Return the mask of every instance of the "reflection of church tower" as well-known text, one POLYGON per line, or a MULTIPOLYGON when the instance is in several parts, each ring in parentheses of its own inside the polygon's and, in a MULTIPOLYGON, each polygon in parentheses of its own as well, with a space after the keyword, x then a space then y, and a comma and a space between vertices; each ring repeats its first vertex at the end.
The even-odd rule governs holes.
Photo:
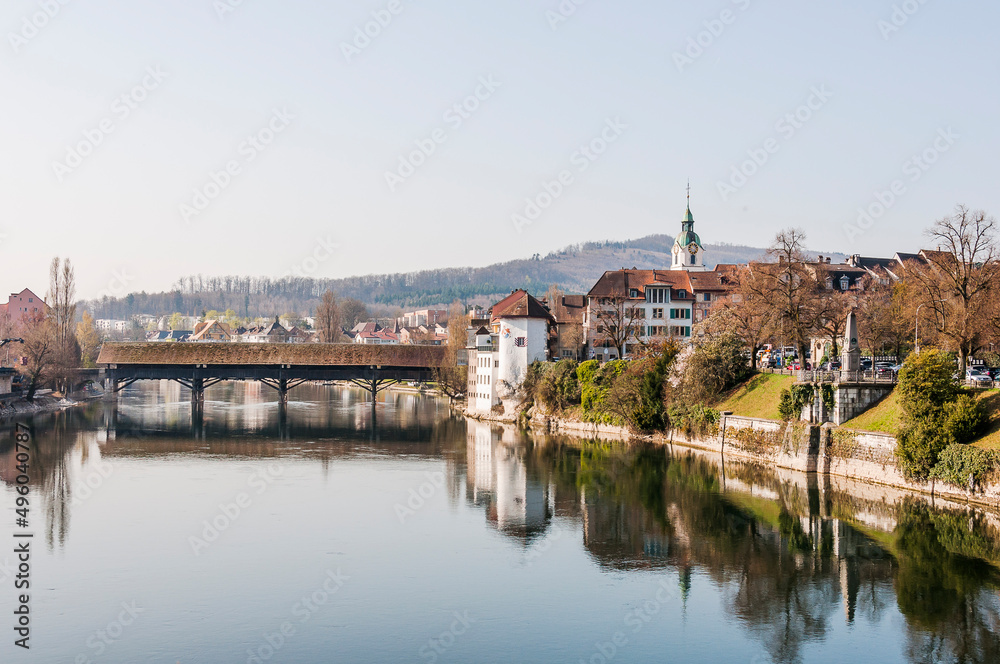
POLYGON ((688 203, 685 217, 682 223, 681 232, 676 236, 672 251, 672 270, 699 271, 705 271, 704 256, 705 252, 698 235, 694 230, 694 220, 690 208, 690 183, 688 189, 688 203))

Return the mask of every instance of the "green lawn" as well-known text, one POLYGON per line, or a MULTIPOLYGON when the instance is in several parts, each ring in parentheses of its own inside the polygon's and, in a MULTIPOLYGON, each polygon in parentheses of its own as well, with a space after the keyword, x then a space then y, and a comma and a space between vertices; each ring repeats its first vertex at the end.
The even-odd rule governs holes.
POLYGON ((979 392, 979 398, 986 411, 987 417, 987 423, 981 436, 969 444, 986 449, 1000 449, 1000 389, 989 389, 979 392))
POLYGON ((780 394, 783 389, 790 389, 794 382, 794 377, 785 375, 771 374, 758 374, 729 394, 727 398, 714 407, 720 411, 730 411, 735 415, 776 420, 781 420, 778 408, 779 404, 780 394))
MULTIPOLYGON (((882 432, 895 435, 901 422, 902 413, 896 391, 889 395, 875 406, 859 416, 843 424, 841 428, 856 430, 882 432)), ((986 449, 1000 449, 1000 389, 974 390, 974 393, 986 409, 987 423, 982 434, 969 444, 986 449)))
POLYGON ((856 417, 843 424, 842 428, 855 430, 881 432, 895 435, 901 420, 901 410, 897 393, 893 391, 873 407, 856 417))

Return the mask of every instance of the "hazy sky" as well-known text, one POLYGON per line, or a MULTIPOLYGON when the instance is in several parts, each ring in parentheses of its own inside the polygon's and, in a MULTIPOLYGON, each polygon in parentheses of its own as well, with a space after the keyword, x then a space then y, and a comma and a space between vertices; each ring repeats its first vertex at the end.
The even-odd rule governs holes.
POLYGON ((1000 47, 995 36, 1000 10, 994 1, 890 0, 791 1, 513 0, 495 2, 288 0, 6 0, 2 6, 0 181, 3 289, 45 291, 48 260, 56 254, 75 261, 80 297, 165 289, 188 273, 337 276, 488 263, 547 252, 578 241, 631 238, 679 229, 687 179, 691 179, 693 212, 703 241, 765 245, 783 226, 802 226, 814 250, 885 255, 919 248, 922 229, 961 202, 1000 215, 996 160, 1000 136, 1000 47), (872 206, 873 216, 859 222, 858 208, 872 206))

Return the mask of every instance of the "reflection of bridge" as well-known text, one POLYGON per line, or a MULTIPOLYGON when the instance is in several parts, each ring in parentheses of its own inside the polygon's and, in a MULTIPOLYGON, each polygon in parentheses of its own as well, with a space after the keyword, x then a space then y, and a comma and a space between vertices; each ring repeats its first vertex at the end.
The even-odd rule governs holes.
POLYGON ((373 405, 378 392, 391 384, 402 381, 426 382, 434 380, 435 369, 445 366, 446 349, 439 346, 289 343, 283 344, 259 343, 105 343, 97 360, 105 368, 108 393, 116 392, 139 380, 173 380, 192 390, 192 405, 196 412, 203 409, 205 389, 220 382, 230 380, 257 380, 277 390, 280 404, 287 405, 287 391, 307 381, 349 381, 371 392, 373 405))

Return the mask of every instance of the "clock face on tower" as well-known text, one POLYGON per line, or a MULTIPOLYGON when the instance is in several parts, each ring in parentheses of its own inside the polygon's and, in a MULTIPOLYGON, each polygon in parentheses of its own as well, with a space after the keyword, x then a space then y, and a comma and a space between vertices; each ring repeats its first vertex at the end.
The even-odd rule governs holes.
POLYGON ((696 243, 693 242, 688 245, 688 251, 694 256, 697 252, 697 248, 698 248, 696 243))

